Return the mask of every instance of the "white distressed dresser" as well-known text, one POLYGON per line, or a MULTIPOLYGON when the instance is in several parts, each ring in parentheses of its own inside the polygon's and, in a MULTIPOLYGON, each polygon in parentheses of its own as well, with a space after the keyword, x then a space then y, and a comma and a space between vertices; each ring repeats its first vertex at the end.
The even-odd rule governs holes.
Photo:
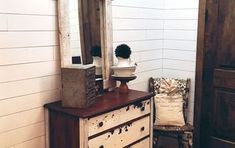
POLYGON ((61 106, 61 102, 56 102, 45 105, 49 112, 49 142, 50 148, 120 148, 124 147, 141 148, 151 148, 152 146, 152 102, 151 97, 154 95, 151 93, 143 92, 139 91, 131 90, 126 94, 119 93, 116 89, 115 91, 106 93, 102 96, 97 97, 96 103, 89 107, 84 109, 80 109, 64 108, 61 106))

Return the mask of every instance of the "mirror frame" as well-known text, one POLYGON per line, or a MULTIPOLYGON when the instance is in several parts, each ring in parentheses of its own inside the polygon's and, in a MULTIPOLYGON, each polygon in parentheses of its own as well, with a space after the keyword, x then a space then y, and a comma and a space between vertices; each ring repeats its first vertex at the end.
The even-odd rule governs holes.
MULTIPOLYGON (((102 53, 102 69, 103 85, 104 89, 109 89, 107 88, 115 87, 115 83, 111 79, 111 67, 113 63, 113 50, 112 27, 112 5, 111 7, 112 0, 78 0, 79 25, 80 33, 81 52, 82 58, 82 63, 87 64, 92 62, 92 58, 90 54, 90 50, 92 46, 97 45, 98 42, 101 43, 102 53)), ((61 63, 61 67, 65 67, 72 64, 71 52, 69 41, 70 37, 70 33, 68 28, 65 23, 68 21, 69 17, 67 9, 68 5, 68 0, 58 0, 58 13, 59 31, 60 51, 61 63)))

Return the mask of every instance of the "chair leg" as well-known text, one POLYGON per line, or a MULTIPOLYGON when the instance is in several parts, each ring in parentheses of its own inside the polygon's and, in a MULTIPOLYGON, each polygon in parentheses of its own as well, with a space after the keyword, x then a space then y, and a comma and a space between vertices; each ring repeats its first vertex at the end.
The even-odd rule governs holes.
POLYGON ((157 148, 158 146, 158 142, 160 138, 159 134, 158 136, 154 137, 153 140, 153 148, 157 148))
POLYGON ((182 135, 183 134, 178 134, 178 146, 179 148, 183 148, 182 135))
POLYGON ((188 132, 186 133, 187 135, 188 148, 192 148, 193 144, 192 140, 193 142, 193 133, 192 132, 188 132))

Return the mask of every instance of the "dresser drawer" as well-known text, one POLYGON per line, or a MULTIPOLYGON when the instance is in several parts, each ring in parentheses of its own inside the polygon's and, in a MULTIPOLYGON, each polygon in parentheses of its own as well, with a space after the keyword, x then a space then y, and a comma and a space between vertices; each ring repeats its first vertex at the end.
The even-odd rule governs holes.
POLYGON ((126 122, 131 120, 142 116, 150 113, 150 100, 146 100, 144 101, 127 106, 120 109, 115 110, 111 112, 106 113, 92 118, 88 119, 88 136, 91 136, 106 130, 119 125, 126 122))
POLYGON ((131 123, 124 124, 123 126, 117 128, 98 136, 94 138, 89 140, 88 143, 89 148, 105 148, 124 147, 150 134, 150 126, 149 128, 150 122, 150 116, 147 116, 131 123))
POLYGON ((150 146, 150 138, 149 137, 145 139, 140 141, 140 142, 137 143, 129 147, 132 148, 149 148, 150 146))

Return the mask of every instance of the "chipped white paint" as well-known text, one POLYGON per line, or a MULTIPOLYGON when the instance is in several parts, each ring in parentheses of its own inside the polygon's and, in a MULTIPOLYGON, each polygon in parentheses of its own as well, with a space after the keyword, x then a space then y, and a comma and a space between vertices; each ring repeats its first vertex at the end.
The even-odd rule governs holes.
POLYGON ((88 126, 88 122, 87 124, 88 120, 86 119, 79 119, 79 126, 80 124, 79 131, 79 138, 80 138, 79 140, 80 144, 80 148, 88 148, 88 130, 87 132, 88 126))
POLYGON ((147 145, 151 144, 152 145, 150 142, 150 138, 147 138, 131 146, 130 148, 146 148, 147 145))
POLYGON ((142 106, 130 105, 117 110, 100 115, 95 117, 88 120, 88 135, 91 136, 95 134, 99 133, 103 131, 131 120, 142 116, 147 114, 150 113, 150 100, 146 100, 141 102, 142 106), (101 126, 98 124, 102 124, 101 126), (144 107, 144 110, 140 110, 143 109, 144 107))
POLYGON ((69 5, 68 1, 64 0, 59 0, 58 3, 58 17, 59 29, 60 49, 61 63, 61 67, 64 67, 72 64, 71 54, 72 52, 70 46, 70 30, 68 26, 69 26, 69 9, 68 5, 69 5))
POLYGON ((148 135, 149 135, 150 131, 149 123, 150 121, 150 116, 148 116, 146 117, 129 124, 126 124, 113 130, 113 131, 108 132, 101 135, 88 141, 88 146, 92 148, 99 147, 103 145, 103 147, 124 147, 148 135))

